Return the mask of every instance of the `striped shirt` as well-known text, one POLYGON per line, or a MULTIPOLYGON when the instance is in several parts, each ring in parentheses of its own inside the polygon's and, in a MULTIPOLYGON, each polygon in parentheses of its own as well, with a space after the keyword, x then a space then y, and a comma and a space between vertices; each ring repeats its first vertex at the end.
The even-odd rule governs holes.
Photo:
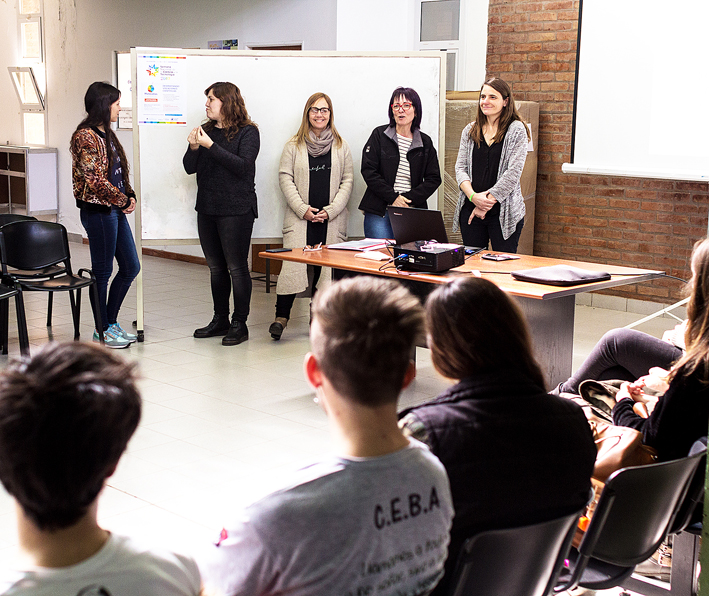
POLYGON ((400 194, 411 190, 411 183, 410 166, 406 156, 412 142, 412 139, 397 134, 397 139, 400 156, 399 163, 394 184, 394 190, 400 194))

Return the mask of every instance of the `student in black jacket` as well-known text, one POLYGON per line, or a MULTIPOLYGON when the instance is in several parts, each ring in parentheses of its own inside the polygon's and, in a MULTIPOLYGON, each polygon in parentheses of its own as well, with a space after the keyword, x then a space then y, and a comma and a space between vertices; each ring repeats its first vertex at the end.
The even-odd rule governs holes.
POLYGON ((479 531, 512 527, 546 521, 581 509, 588 499, 596 453, 591 431, 582 409, 572 401, 547 394, 543 375, 533 356, 531 342, 524 317, 514 302, 494 284, 484 279, 468 278, 454 281, 435 290, 426 303, 428 343, 435 370, 457 383, 433 400, 400 413, 400 423, 414 437, 426 443, 448 471, 455 511, 445 575, 432 594, 448 594, 450 580, 464 540, 479 531))
POLYGON ((422 109, 420 97, 414 89, 399 87, 393 92, 388 112, 389 124, 375 128, 363 149, 361 171, 367 187, 358 209, 364 211, 364 235, 370 238, 394 238, 386 209, 390 205, 405 207, 427 208, 427 200, 442 183, 437 153, 430 137, 420 130, 422 109))

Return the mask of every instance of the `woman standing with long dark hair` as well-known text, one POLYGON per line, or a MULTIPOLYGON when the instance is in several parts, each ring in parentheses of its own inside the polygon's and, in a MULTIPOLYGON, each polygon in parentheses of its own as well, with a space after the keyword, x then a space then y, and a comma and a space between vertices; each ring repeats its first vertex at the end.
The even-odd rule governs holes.
POLYGON ((254 220, 258 215, 255 187, 255 161, 260 149, 259 131, 249 116, 239 89, 231 82, 216 82, 205 90, 207 123, 193 129, 188 136, 189 146, 182 161, 187 174, 196 173, 198 189, 195 209, 198 214, 198 235, 210 270, 214 315, 210 324, 194 331, 195 338, 223 336, 222 345, 237 345, 248 339, 247 318, 249 313, 252 285, 248 264, 248 257, 254 220), (229 313, 229 298, 233 288, 234 309, 230 322, 229 313))
POLYGON ((463 129, 455 170, 457 182, 461 191, 454 215, 453 231, 460 230, 465 245, 487 248, 489 241, 495 251, 516 252, 524 221, 525 209, 520 180, 526 159, 529 132, 517 111, 510 87, 505 81, 493 77, 482 85, 476 119, 463 129))
POLYGON ((78 126, 71 139, 72 171, 73 190, 77 206, 81 211, 81 221, 87 233, 93 272, 96 278, 103 329, 94 331, 94 340, 99 341, 99 332, 103 333, 106 346, 113 348, 126 348, 138 338, 123 330, 117 320, 117 315, 133 280, 141 269, 132 233, 126 215, 134 211, 136 204, 135 195, 129 181, 129 166, 122 146, 110 125, 117 121, 120 108, 120 91, 106 82, 94 82, 89 86, 84 99, 87 116, 78 126), (114 257, 118 264, 118 271, 108 291, 108 285, 112 272, 114 257))

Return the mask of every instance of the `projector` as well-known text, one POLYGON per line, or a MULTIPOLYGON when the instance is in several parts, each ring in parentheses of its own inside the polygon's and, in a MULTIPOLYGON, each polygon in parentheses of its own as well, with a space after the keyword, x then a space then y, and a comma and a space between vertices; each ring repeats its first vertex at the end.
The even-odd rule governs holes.
POLYGON ((465 253, 464 246, 453 244, 443 244, 427 241, 417 241, 393 246, 397 267, 403 270, 436 273, 445 271, 463 264, 465 260, 465 253))

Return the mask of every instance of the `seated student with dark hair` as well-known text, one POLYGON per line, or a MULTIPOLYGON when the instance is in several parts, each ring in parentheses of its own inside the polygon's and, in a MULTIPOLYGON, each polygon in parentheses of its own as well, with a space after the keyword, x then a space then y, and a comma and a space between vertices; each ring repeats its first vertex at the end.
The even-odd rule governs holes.
POLYGON ((423 444, 405 437, 397 425, 397 398, 413 378, 415 370, 409 355, 416 339, 423 331, 423 311, 417 299, 393 281, 370 277, 348 278, 318 293, 313 301, 311 335, 312 352, 305 357, 305 374, 329 420, 336 454, 300 470, 292 482, 247 508, 236 523, 222 530, 218 541, 200 564, 208 593, 215 588, 224 596, 286 594, 296 596, 365 594, 422 596, 429 593, 443 573, 453 513, 448 481, 442 465, 423 444))
POLYGON ((426 443, 445 466, 450 480, 455 512, 445 578, 436 586, 435 594, 447 594, 460 550, 465 539, 480 531, 521 526, 549 520, 581 509, 588 499, 596 452, 590 428, 581 408, 572 401, 546 394, 544 377, 533 355, 531 341, 523 314, 514 302, 494 284, 483 279, 466 278, 441 286, 429 296, 426 306, 428 341, 434 366, 444 377, 458 381, 436 399, 402 412, 401 425, 413 436, 426 443))
POLYGON ((200 591, 200 576, 194 560, 174 554, 150 549, 129 538, 115 535, 101 528, 97 522, 98 496, 106 480, 115 470, 119 460, 138 424, 141 414, 141 399, 135 384, 134 365, 126 363, 105 349, 86 343, 49 343, 28 360, 12 364, 0 374, 0 480, 16 502, 20 556, 26 564, 16 571, 0 572, 0 594, 16 596, 135 596, 196 596, 200 591))

